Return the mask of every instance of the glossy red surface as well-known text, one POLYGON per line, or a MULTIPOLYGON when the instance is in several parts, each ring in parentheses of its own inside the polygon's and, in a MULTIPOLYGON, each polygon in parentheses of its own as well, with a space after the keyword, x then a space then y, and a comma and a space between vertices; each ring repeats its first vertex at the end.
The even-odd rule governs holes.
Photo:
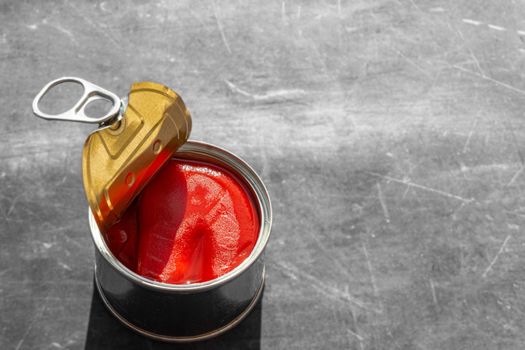
POLYGON ((228 171, 215 165, 194 161, 174 159, 167 163, 143 191, 141 195, 126 212, 121 221, 112 226, 106 233, 106 240, 111 251, 124 265, 143 276, 158 281, 175 284, 182 284, 202 282, 216 278, 232 270, 249 256, 258 238, 259 222, 258 213, 246 188, 235 176, 228 171))

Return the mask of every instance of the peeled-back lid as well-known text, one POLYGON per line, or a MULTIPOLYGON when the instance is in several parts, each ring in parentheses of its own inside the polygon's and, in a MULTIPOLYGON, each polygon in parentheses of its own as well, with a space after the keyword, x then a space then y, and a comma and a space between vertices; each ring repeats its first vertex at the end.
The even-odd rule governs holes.
POLYGON ((149 82, 134 83, 129 93, 128 104, 121 120, 114 123, 108 128, 97 130, 88 137, 83 147, 82 168, 84 189, 89 204, 99 227, 103 230, 115 223, 145 186, 149 180, 188 138, 191 130, 191 116, 181 98, 172 90, 160 84, 149 82))

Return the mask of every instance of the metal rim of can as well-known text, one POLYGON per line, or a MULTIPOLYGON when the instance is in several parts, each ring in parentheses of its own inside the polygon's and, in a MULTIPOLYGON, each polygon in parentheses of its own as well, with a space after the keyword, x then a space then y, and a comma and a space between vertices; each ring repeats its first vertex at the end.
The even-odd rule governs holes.
POLYGON ((196 156, 201 155, 214 158, 219 164, 233 169, 250 188, 255 198, 260 217, 260 228, 257 241, 250 255, 238 266, 229 272, 210 281, 188 284, 169 284, 148 279, 127 268, 114 256, 108 247, 97 225, 92 212, 89 209, 89 226, 95 246, 99 253, 124 276, 133 282, 147 288, 159 291, 177 293, 195 293, 209 290, 224 284, 238 276, 255 262, 264 251, 270 235, 272 223, 272 209, 269 194, 263 182, 257 174, 244 160, 220 147, 204 142, 189 140, 181 146, 174 156, 189 154, 196 156))

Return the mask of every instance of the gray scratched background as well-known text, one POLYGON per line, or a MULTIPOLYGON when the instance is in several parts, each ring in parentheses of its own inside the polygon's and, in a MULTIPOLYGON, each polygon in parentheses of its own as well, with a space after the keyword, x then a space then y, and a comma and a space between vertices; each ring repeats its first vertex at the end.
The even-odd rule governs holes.
POLYGON ((231 333, 189 349, 523 349, 525 345, 525 196, 525 118, 525 1, 403 0, 212 2, 176 1, 0 1, 0 349, 131 349, 184 348, 151 342, 127 331, 108 315, 93 290, 93 249, 88 231, 85 201, 81 186, 80 151, 90 126, 36 120, 29 109, 33 97, 47 81, 65 75, 81 76, 124 96, 132 81, 154 80, 172 87, 182 95, 194 118, 193 138, 221 145, 248 160, 263 177, 272 195, 275 215, 273 234, 267 250, 268 279, 263 301, 249 318, 231 333))

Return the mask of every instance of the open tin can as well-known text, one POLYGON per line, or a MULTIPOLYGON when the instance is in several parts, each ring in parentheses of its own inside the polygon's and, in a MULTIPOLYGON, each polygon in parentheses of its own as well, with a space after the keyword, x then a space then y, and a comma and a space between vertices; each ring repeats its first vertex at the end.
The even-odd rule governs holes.
POLYGON ((98 290, 105 304, 112 314, 127 326, 144 335, 158 340, 178 342, 187 342, 206 339, 220 334, 230 329, 240 322, 253 308, 262 294, 265 276, 263 254, 271 231, 272 213, 269 195, 261 179, 249 165, 233 154, 221 148, 203 142, 187 141, 175 154, 177 158, 202 161, 220 166, 230 171, 244 183, 251 193, 260 218, 260 227, 258 239, 249 257, 229 273, 207 282, 175 285, 158 282, 143 277, 125 267, 110 251, 94 219, 93 214, 89 211, 89 224, 96 251, 95 279, 98 290))
MULTIPOLYGON (((112 314, 124 324, 138 333, 161 341, 178 342, 188 342, 207 339, 220 334, 232 328, 247 316, 262 295, 265 280, 264 251, 270 235, 272 220, 272 211, 269 195, 261 179, 247 163, 233 154, 219 147, 202 142, 187 141, 172 155, 176 158, 204 162, 224 168, 233 174, 248 190, 259 216, 260 224, 257 241, 249 256, 237 267, 225 274, 205 282, 186 284, 171 284, 159 282, 146 278, 129 269, 120 262, 110 250, 101 230, 100 218, 95 216, 92 205, 89 211, 89 225, 95 248, 95 283, 103 302, 112 314)), ((35 114, 46 119, 56 119, 89 122, 79 110, 83 110, 94 92, 106 99, 109 95, 115 106, 118 102, 114 94, 77 78, 61 78, 47 85, 35 99, 33 107, 35 114), (58 117, 44 114, 38 108, 38 102, 49 88, 63 81, 81 82, 84 87, 86 97, 73 110, 58 117)), ((114 107, 110 114, 106 115, 100 124, 102 129, 114 122, 117 109, 114 107)), ((191 126, 191 119, 185 125, 189 125, 187 135, 191 126)), ((180 113, 189 115, 182 108, 180 113)), ((184 106, 180 100, 179 105, 184 106)))

